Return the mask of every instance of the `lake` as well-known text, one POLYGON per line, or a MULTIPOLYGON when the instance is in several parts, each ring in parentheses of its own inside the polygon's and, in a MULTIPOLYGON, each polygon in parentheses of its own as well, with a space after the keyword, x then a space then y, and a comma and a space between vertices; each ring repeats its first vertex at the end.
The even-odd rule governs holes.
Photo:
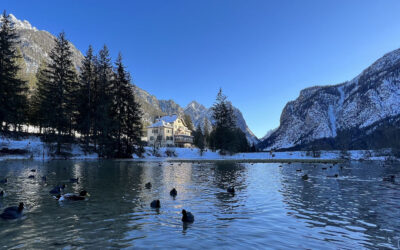
POLYGON ((339 164, 303 164, 299 163, 285 164, 271 163, 197 162, 193 163, 165 162, 160 166, 158 162, 110 161, 15 161, 0 161, 0 178, 8 177, 8 184, 0 184, 0 190, 5 190, 6 196, 0 199, 0 210, 24 202, 26 207, 23 218, 11 221, 0 220, 0 246, 4 248, 135 248, 188 248, 263 249, 267 248, 284 249, 323 249, 398 248, 400 236, 400 168, 399 163, 365 162, 355 162, 339 164), (85 201, 58 202, 48 191, 59 183, 67 183, 66 192, 78 192, 84 189, 92 195, 85 201), (186 225, 181 222, 181 212, 183 208, 195 214, 195 223, 186 225), (153 199, 161 199, 161 209, 152 209, 149 205, 153 199), (381 177, 396 174, 396 182, 383 182, 381 177), (233 195, 226 192, 226 187, 234 185, 237 193, 233 195), (168 194, 174 186, 179 191, 175 199, 168 194), (79 183, 69 183, 69 178, 79 178, 79 183), (152 189, 144 188, 147 181, 152 183, 152 189), (310 178, 305 181, 300 177, 306 173, 310 178), (43 175, 47 175, 47 183, 40 180, 43 175), (36 179, 27 179, 30 174, 36 175, 36 179), (326 177, 338 173, 338 178, 326 177), (38 170, 34 174, 31 169, 38 170))

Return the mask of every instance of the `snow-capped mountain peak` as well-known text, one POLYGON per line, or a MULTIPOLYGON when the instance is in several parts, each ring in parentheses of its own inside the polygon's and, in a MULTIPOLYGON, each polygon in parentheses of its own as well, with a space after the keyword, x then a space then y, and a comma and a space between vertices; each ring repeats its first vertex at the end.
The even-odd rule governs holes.
POLYGON ((394 116, 400 115, 400 48, 383 56, 366 69, 359 75, 352 80, 341 84, 328 86, 318 86, 305 89, 301 91, 299 97, 295 100, 287 103, 282 113, 279 128, 262 141, 260 148, 273 149, 289 148, 300 145, 304 145, 316 140, 326 138, 335 138, 340 131, 345 131, 351 129, 363 129, 375 123, 394 116))
MULTIPOLYGON (((16 18, 13 14, 9 14, 10 16, 11 22, 14 28, 19 29, 25 29, 29 30, 38 31, 38 29, 30 24, 27 20, 20 20, 16 18)), ((4 16, 0 15, 0 24, 2 21, 3 17, 4 16)))

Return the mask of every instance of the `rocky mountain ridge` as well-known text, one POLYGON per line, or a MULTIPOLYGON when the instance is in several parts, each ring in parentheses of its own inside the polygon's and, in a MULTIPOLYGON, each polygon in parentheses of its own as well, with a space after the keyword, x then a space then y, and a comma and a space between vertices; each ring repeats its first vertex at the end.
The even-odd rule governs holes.
POLYGON ((262 141, 259 145, 260 148, 267 149, 281 149, 294 147, 324 138, 335 138, 339 132, 355 128, 362 129, 380 121, 400 114, 400 48, 383 56, 366 69, 359 75, 350 81, 341 84, 329 86, 318 86, 307 88, 301 91, 299 96, 296 100, 288 102, 281 115, 279 128, 262 141))

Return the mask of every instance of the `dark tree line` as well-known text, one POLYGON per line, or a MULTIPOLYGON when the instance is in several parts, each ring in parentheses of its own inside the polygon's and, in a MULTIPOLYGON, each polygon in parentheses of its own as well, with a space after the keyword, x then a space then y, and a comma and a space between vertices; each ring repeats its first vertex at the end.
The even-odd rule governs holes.
POLYGON ((9 16, 4 13, 3 23, 0 29, 0 123, 2 132, 8 132, 11 124, 16 129, 22 124, 31 124, 39 127, 44 139, 49 142, 55 144, 57 154, 62 154, 64 143, 78 140, 88 150, 96 151, 101 157, 130 157, 135 150, 139 150, 141 127, 141 112, 139 104, 135 100, 130 76, 123 63, 120 53, 113 67, 108 49, 105 45, 96 56, 90 45, 79 72, 75 68, 72 61, 72 51, 70 45, 63 32, 55 40, 55 45, 49 56, 50 60, 41 64, 37 73, 37 87, 28 101, 27 94, 27 83, 18 78, 18 73, 20 69, 17 64, 18 54, 16 49, 18 38, 10 22, 9 16))

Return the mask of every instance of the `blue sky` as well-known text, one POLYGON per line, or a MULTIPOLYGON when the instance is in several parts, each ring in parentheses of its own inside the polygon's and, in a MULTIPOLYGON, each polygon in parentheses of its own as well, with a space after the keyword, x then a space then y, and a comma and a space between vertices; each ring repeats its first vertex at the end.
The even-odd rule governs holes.
POLYGON ((313 0, 270 1, 264 0, 226 0, 136 1, 106 0, 35 1, 3 0, 0 6, 20 19, 26 19, 35 27, 57 34, 61 31, 65 31, 69 40, 84 53, 90 43, 97 50, 107 43, 114 59, 120 50, 123 54, 125 63, 132 75, 135 84, 161 99, 173 99, 183 107, 194 99, 208 107, 213 103, 220 86, 229 98, 242 112, 251 130, 260 138, 269 130, 278 126, 281 112, 287 102, 296 99, 301 89, 315 85, 323 85, 340 83, 351 79, 384 54, 400 47, 400 1, 396 0, 313 0))

